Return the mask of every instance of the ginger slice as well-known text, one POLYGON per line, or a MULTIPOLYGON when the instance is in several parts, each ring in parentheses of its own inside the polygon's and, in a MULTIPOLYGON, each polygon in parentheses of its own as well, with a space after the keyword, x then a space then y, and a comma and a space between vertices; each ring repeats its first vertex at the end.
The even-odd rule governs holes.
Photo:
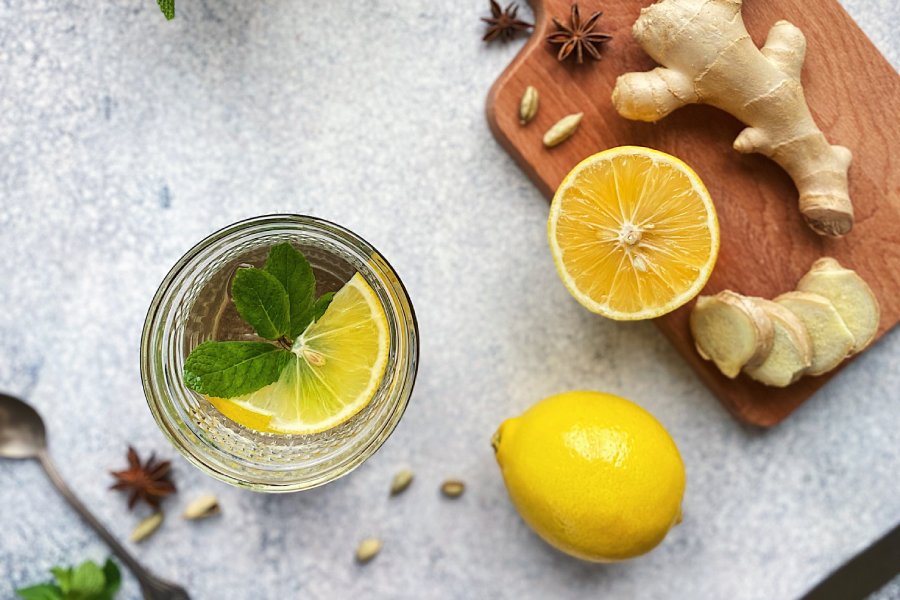
POLYGON ((767 385, 778 387, 785 387, 795 382, 806 372, 812 361, 812 344, 808 333, 802 321, 788 309, 774 302, 760 298, 751 298, 767 315, 774 325, 774 339, 771 352, 759 366, 746 366, 743 371, 752 378, 767 385))
POLYGON ((758 366, 768 355, 772 348, 774 336, 773 324, 764 311, 750 299, 729 290, 725 290, 714 296, 700 296, 690 316, 690 326, 698 353, 706 360, 712 360, 723 374, 732 379, 736 377, 745 365, 758 366))
POLYGON ((855 340, 853 335, 844 322, 834 305, 826 298, 819 295, 806 292, 788 292, 776 298, 775 302, 791 311, 803 322, 812 343, 812 362, 806 374, 814 376, 823 374, 835 368, 851 353, 855 340))
POLYGON ((797 289, 804 292, 814 293, 828 299, 834 306, 854 338, 852 353, 859 353, 872 342, 878 330, 880 319, 880 308, 874 293, 865 281, 855 271, 842 267, 834 258, 822 258, 815 262, 811 269, 798 283, 797 289))

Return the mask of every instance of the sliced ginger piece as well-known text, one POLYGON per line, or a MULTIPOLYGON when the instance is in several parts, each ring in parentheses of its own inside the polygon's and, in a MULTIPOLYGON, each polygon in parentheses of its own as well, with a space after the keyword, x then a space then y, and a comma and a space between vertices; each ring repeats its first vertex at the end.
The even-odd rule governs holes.
POLYGON ((834 305, 826 298, 819 295, 806 292, 788 292, 776 298, 775 302, 791 311, 802 321, 809 335, 812 345, 812 362, 806 374, 814 376, 823 374, 832 370, 850 355, 855 342, 854 336, 844 322, 834 305))
POLYGON ((843 267, 834 258, 821 258, 813 264, 812 268, 798 283, 797 290, 805 292, 814 293, 828 299, 834 306, 854 338, 852 353, 858 353, 870 344, 877 333, 880 320, 880 309, 877 299, 868 284, 854 271, 843 267))
POLYGON ((809 334, 801 320, 788 309, 774 302, 760 298, 751 298, 771 320, 774 328, 774 337, 772 349, 763 362, 757 366, 748 366, 743 369, 750 377, 764 384, 777 387, 785 387, 797 381, 812 364, 812 346, 809 334))
POLYGON ((774 331, 772 321, 764 311, 751 299, 726 289, 714 296, 700 296, 692 311, 690 319, 690 325, 698 353, 706 360, 712 360, 723 374, 730 378, 734 379, 745 365, 758 366, 770 354, 773 345, 774 331))

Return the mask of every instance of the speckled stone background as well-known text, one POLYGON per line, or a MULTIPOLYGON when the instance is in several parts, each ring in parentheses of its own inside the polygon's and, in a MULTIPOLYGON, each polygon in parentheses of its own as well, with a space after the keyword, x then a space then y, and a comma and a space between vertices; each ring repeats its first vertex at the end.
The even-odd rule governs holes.
MULTIPOLYGON (((198 599, 338 598, 601 598, 760 599, 794 598, 900 520, 900 335, 895 330, 780 427, 764 433, 733 422, 650 323, 620 324, 593 317, 573 302, 557 279, 545 242, 546 202, 493 140, 482 113, 488 88, 523 42, 487 47, 480 42, 484 0, 291 0, 178 0, 178 19, 167 24, 151 0, 5 0, 0 13, 0 389, 29 398, 47 418, 53 454, 67 480, 118 536, 125 538, 141 515, 127 513, 123 497, 108 491, 108 469, 122 466, 126 444, 173 458, 180 494, 165 504, 171 516, 157 535, 132 550, 157 573, 185 584, 198 599), (342 223, 374 243, 395 265, 415 301, 421 329, 422 360, 417 387, 405 418, 384 448, 349 478, 308 493, 271 497, 232 489, 202 475, 172 451, 147 411, 139 382, 138 344, 145 311, 160 279, 183 252, 213 230, 248 216, 287 211, 317 215, 342 223), (689 469, 684 521, 654 553, 625 565, 597 566, 574 561, 545 546, 521 523, 506 496, 488 441, 497 424, 545 395, 572 388, 596 388, 621 393, 648 408, 670 429, 689 469), (191 525, 176 517, 187 501, 204 491, 220 495, 224 515, 191 525), (353 549, 363 536, 382 537, 383 554, 364 568, 353 563, 353 549), (418 476, 407 494, 389 500, 386 491, 393 472, 408 465, 418 476), (462 477, 470 487, 458 502, 440 498, 438 484, 448 476, 462 477)), ((11 598, 15 587, 43 580, 52 564, 105 558, 108 550, 55 493, 35 463, 0 461, 0 598, 11 598)), ((900 16, 894 0, 844 0, 846 6, 896 67, 900 62, 900 16)), ((122 598, 138 598, 137 584, 127 574, 122 598)), ((900 598, 897 580, 879 598, 900 598)))

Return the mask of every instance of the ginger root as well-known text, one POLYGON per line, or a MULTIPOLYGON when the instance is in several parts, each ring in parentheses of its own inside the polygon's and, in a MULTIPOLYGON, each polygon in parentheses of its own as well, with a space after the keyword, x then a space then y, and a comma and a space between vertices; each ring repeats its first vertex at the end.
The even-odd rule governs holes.
POLYGON ((832 303, 827 299, 817 294, 796 291, 786 293, 776 298, 775 302, 786 308, 800 319, 808 332, 812 345, 812 362, 805 373, 814 376, 831 371, 849 355, 854 345, 854 337, 832 303))
POLYGON ((715 296, 700 296, 690 316, 690 326, 694 336, 697 351, 704 359, 713 361, 724 375, 734 379, 746 365, 757 366, 771 353, 774 336, 774 331, 771 319, 751 299, 726 289, 715 296))
POLYGON ((868 284, 854 271, 844 268, 833 258, 822 258, 817 261, 797 285, 797 290, 817 294, 826 298, 832 303, 854 337, 853 353, 858 353, 868 346, 876 335, 880 320, 880 309, 877 299, 868 284))
POLYGON ((803 375, 821 375, 837 367, 845 358, 862 350, 874 339, 878 329, 880 314, 878 302, 870 288, 856 272, 842 267, 834 258, 819 259, 797 285, 798 291, 782 294, 774 302, 760 298, 749 297, 727 290, 711 297, 702 295, 691 312, 690 325, 698 352, 704 359, 713 361, 724 375, 733 379, 740 371, 765 384, 780 387, 790 385, 803 375))
POLYGON ((774 328, 774 339, 771 352, 759 366, 744 368, 745 372, 754 379, 767 385, 778 387, 785 387, 797 381, 806 371, 812 363, 813 349, 810 337, 802 321, 790 310, 772 301, 759 298, 753 299, 771 320, 774 328))
POLYGON ((626 118, 650 122, 658 121, 680 107, 695 103, 709 104, 730 113, 747 125, 734 142, 734 148, 741 153, 760 153, 774 160, 791 176, 799 192, 800 209, 810 227, 820 235, 845 236, 853 227, 853 210, 848 189, 848 172, 853 156, 847 148, 830 144, 816 125, 805 99, 800 76, 806 50, 806 41, 802 31, 786 21, 779 21, 772 27, 763 49, 758 49, 747 32, 741 14, 742 0, 662 0, 643 9, 633 28, 634 37, 653 59, 663 66, 646 73, 628 73, 619 77, 612 96, 617 111, 626 118))

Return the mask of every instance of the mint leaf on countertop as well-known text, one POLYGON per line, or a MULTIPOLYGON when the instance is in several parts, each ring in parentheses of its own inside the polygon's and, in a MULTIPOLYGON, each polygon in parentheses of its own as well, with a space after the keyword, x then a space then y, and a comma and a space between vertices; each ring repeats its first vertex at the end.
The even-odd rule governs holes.
POLYGON ((275 345, 263 342, 222 342, 208 341, 201 344, 191 352, 184 366, 184 382, 187 387, 199 393, 209 396, 224 398, 236 397, 256 391, 276 381, 284 368, 295 356, 289 351, 275 345))
POLYGON ((50 569, 50 571, 53 575, 60 590, 63 595, 68 594, 72 588, 72 582, 74 571, 72 567, 65 567, 55 566, 50 569))
POLYGON ((287 335, 290 328, 290 308, 288 294, 284 287, 275 276, 263 270, 254 268, 240 268, 235 275, 231 287, 233 301, 238 312, 244 321, 251 325, 261 337, 272 340, 277 340, 287 335))
POLYGON ((87 561, 74 569, 70 583, 70 588, 67 592, 60 583, 60 586, 66 595, 70 595, 75 597, 94 598, 103 592, 106 582, 106 578, 103 571, 99 565, 92 561, 87 561))
POLYGON ((102 568, 92 561, 87 561, 76 567, 52 567, 51 572, 56 580, 56 584, 48 583, 17 589, 16 594, 24 600, 112 600, 120 588, 121 582, 121 574, 117 565, 110 559, 108 559, 102 568))
POLYGON ((25 600, 63 600, 63 595, 61 590, 58 586, 48 583, 16 589, 16 594, 21 598, 25 600))
POLYGON ((107 559, 103 567, 103 572, 105 579, 105 585, 103 591, 98 595, 96 600, 113 600, 121 586, 121 573, 117 565, 111 559, 107 559))
POLYGON ((174 19, 175 15, 175 5, 174 0, 157 0, 159 8, 168 21, 174 19))
POLYGON ((290 325, 287 335, 292 342, 306 327, 313 319, 313 313, 316 283, 315 276, 309 263, 302 253, 295 249, 290 243, 284 242, 272 247, 266 261, 265 270, 280 282, 288 294, 289 304, 290 325))

